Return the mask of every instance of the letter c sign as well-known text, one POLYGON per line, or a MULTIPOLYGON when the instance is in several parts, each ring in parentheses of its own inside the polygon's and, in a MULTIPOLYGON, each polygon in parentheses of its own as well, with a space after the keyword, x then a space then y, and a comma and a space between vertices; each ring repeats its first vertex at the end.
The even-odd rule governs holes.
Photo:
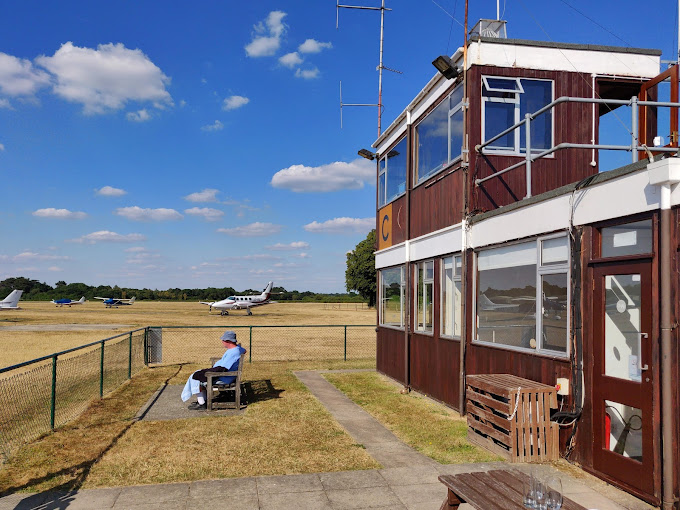
POLYGON ((392 204, 390 204, 379 211, 378 220, 378 249, 383 249, 392 246, 392 204))

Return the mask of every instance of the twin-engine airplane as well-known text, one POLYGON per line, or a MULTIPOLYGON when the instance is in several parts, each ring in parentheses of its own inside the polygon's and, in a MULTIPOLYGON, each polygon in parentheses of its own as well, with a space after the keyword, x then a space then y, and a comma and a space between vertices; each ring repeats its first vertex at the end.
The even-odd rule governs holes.
POLYGON ((117 308, 124 305, 131 305, 135 302, 136 296, 130 299, 110 298, 98 297, 93 298, 102 300, 106 308, 110 308, 114 307, 117 308))
POLYGON ((0 301, 0 310, 16 310, 21 309, 18 307, 18 303, 23 292, 23 290, 13 290, 4 300, 0 301))
POLYGON ((80 300, 74 301, 68 298, 54 300, 50 301, 57 306, 61 307, 66 306, 80 305, 84 303, 85 301, 85 297, 83 296, 80 300))
POLYGON ((273 283, 271 280, 260 295, 238 296, 231 296, 221 301, 209 302, 199 302, 202 304, 210 306, 209 312, 211 312, 213 308, 220 310, 220 315, 228 315, 230 310, 240 310, 244 309, 247 311, 247 315, 252 315, 251 307, 265 305, 271 303, 270 298, 273 283))

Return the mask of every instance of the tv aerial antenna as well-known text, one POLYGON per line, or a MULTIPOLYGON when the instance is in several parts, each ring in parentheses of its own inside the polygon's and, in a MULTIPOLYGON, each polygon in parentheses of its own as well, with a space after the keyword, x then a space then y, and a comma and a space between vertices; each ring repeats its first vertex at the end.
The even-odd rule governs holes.
POLYGON ((384 19, 385 11, 389 11, 393 10, 385 7, 385 0, 381 0, 381 7, 343 5, 339 4, 339 0, 336 0, 336 29, 339 29, 339 8, 380 11, 381 18, 380 31, 379 64, 377 68, 379 72, 378 95, 378 101, 376 104, 362 103, 343 103, 342 96, 342 83, 340 80, 340 120, 342 129, 342 110, 344 106, 371 107, 377 107, 378 111, 378 138, 381 134, 381 119, 383 110, 382 95, 382 79, 383 69, 400 74, 402 74, 400 71, 383 66, 383 52, 384 30, 384 19))

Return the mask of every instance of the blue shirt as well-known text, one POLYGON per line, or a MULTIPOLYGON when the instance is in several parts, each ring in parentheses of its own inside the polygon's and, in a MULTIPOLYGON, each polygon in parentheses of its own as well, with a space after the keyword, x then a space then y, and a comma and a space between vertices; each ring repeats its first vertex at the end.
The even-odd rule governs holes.
MULTIPOLYGON (((241 345, 230 349, 227 349, 221 359, 216 362, 213 366, 214 367, 220 366, 225 368, 229 371, 237 371, 241 354, 247 352, 241 345)), ((190 398, 192 394, 198 394, 201 390, 201 383, 189 376, 181 395, 182 400, 186 401, 190 398)), ((236 377, 234 376, 219 377, 219 381, 229 384, 235 381, 236 377)))

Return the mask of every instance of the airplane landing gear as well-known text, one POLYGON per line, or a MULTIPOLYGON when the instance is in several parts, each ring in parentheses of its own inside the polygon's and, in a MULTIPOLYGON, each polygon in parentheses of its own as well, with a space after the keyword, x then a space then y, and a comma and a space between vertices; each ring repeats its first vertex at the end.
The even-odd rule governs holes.
POLYGON ((229 314, 228 310, 222 310, 221 313, 222 316, 226 315, 230 315, 229 314))
POLYGON ((249 309, 247 309, 247 315, 252 316, 253 314, 251 310, 249 309))

